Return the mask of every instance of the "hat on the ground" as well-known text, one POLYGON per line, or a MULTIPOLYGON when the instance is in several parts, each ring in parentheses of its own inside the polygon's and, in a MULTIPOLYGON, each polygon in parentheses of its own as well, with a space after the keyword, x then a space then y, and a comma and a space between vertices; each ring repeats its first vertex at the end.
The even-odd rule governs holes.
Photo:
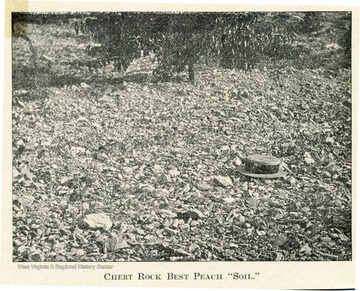
POLYGON ((277 178, 284 177, 287 173, 281 169, 280 164, 281 166, 281 159, 272 156, 264 155, 251 155, 246 157, 243 161, 244 165, 240 166, 239 172, 244 175, 256 178, 277 178))

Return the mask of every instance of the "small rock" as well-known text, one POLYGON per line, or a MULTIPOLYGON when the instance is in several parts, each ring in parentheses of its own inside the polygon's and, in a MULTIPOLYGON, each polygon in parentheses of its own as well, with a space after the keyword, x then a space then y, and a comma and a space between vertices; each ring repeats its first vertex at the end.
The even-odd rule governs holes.
POLYGON ((240 160, 237 156, 233 161, 233 164, 236 166, 240 166, 242 163, 241 158, 240 160))
POLYGON ((48 256, 51 257, 56 257, 57 255, 57 253, 53 252, 48 253, 48 256))
POLYGON ((193 257, 194 255, 190 253, 189 253, 183 249, 179 248, 181 249, 174 249, 174 252, 177 254, 183 255, 184 256, 193 257))
POLYGON ((233 186, 232 179, 231 181, 230 177, 224 176, 215 176, 214 178, 215 182, 219 184, 221 186, 225 188, 227 188, 233 186))
POLYGON ((277 236, 274 241, 275 246, 283 246, 287 241, 287 236, 283 234, 281 234, 277 236))
POLYGON ((164 227, 164 231, 169 234, 172 235, 176 235, 178 232, 178 230, 175 230, 168 227, 164 227))
POLYGON ((226 145, 224 146, 223 146, 219 149, 222 151, 226 151, 230 150, 230 147, 226 145))
POLYGON ((278 252, 277 252, 276 256, 275 261, 283 261, 284 257, 284 255, 282 253, 278 252))
POLYGON ((246 200, 246 205, 247 205, 252 208, 256 208, 258 207, 259 199, 253 198, 249 198, 251 199, 246 200))
POLYGON ((330 137, 327 137, 326 139, 326 143, 334 144, 333 143, 335 142, 334 138, 330 137))
POLYGON ((183 260, 183 257, 181 256, 178 257, 172 256, 168 258, 170 259, 169 260, 172 262, 180 261, 183 260))
POLYGON ((183 225, 179 225, 179 228, 183 230, 190 230, 190 225, 188 224, 181 224, 183 225))
POLYGON ((76 257, 80 257, 85 255, 87 253, 85 251, 81 249, 77 249, 74 254, 75 254, 76 257))
POLYGON ((164 237, 163 235, 164 231, 164 229, 157 229, 155 232, 156 234, 160 239, 164 237))
POLYGON ((163 168, 159 165, 155 164, 153 168, 153 172, 156 174, 159 174, 163 172, 163 168))
POLYGON ((160 202, 156 200, 153 202, 153 207, 158 208, 159 208, 160 204, 160 202))
POLYGON ((293 233, 294 232, 297 232, 301 230, 301 228, 299 224, 294 224, 292 228, 293 233))
POLYGON ((149 234, 145 236, 144 239, 149 241, 153 241, 157 240, 157 237, 154 235, 149 234))
POLYGON ((87 244, 88 242, 88 240, 81 234, 80 230, 76 229, 74 232, 74 236, 78 239, 80 244, 87 244))
POLYGON ((86 153, 86 149, 82 147, 77 147, 76 150, 77 148, 77 152, 82 154, 86 153))
POLYGON ((346 235, 342 234, 340 234, 339 237, 341 241, 349 241, 348 237, 346 235))
POLYGON ((155 187, 149 184, 141 184, 140 183, 139 188, 143 190, 143 191, 152 192, 155 190, 155 187))
POLYGON ((161 224, 160 222, 155 222, 151 225, 153 225, 153 228, 158 228, 162 225, 161 224))
POLYGON ((197 187, 200 191, 206 191, 211 189, 212 188, 210 184, 209 186, 209 184, 205 182, 202 182, 198 184, 197 187))
POLYGON ((184 221, 188 221, 189 219, 196 220, 204 218, 205 216, 201 211, 196 209, 192 209, 185 212, 178 213, 177 216, 179 219, 183 219, 184 221))
POLYGON ((282 219, 284 217, 284 213, 280 212, 277 212, 274 217, 276 219, 282 219))
POLYGON ((178 219, 174 219, 172 225, 173 228, 177 228, 179 224, 179 220, 178 219))
POLYGON ((169 197, 170 193, 167 189, 156 189, 154 192, 155 197, 164 198, 162 199, 167 199, 169 197))
POLYGON ((235 151, 237 149, 237 145, 234 144, 230 146, 230 150, 235 151))
POLYGON ((168 175, 162 174, 158 176, 156 180, 158 184, 167 184, 172 182, 171 177, 170 175, 168 175))
POLYGON ((123 167, 123 170, 125 174, 130 176, 131 175, 132 175, 134 170, 132 169, 134 168, 128 167, 123 167))
POLYGON ((29 254, 29 257, 30 261, 35 262, 40 262, 44 261, 44 253, 42 251, 38 250, 35 250, 29 254))
POLYGON ((264 230, 258 230, 256 231, 259 236, 263 236, 267 234, 266 233, 264 230))
POLYGON ((58 242, 58 241, 54 243, 52 247, 52 250, 58 253, 63 252, 66 247, 66 243, 64 242, 58 242))
POLYGON ((92 87, 84 82, 83 82, 79 85, 83 88, 86 89, 90 88, 92 87))
POLYGON ((99 160, 102 161, 108 160, 109 158, 106 154, 101 152, 98 152, 94 154, 94 158, 99 160))
POLYGON ((232 197, 224 197, 223 200, 226 204, 230 204, 236 201, 236 199, 232 197))
POLYGON ((192 213, 192 218, 195 219, 200 219, 205 218, 205 214, 204 213, 197 209, 190 209, 189 212, 192 213))
POLYGON ((248 182, 244 182, 242 186, 242 188, 244 191, 248 191, 248 182))
POLYGON ((321 237, 320 239, 323 243, 327 243, 332 241, 333 240, 329 237, 321 237))
POLYGON ((327 178, 331 178, 332 175, 330 175, 332 174, 326 171, 323 172, 323 173, 327 178))
POLYGON ((192 253, 199 249, 200 249, 199 245, 195 244, 191 244, 189 247, 189 251, 192 253))
MULTIPOLYGON (((96 201, 95 204, 95 208, 104 208, 104 206, 105 206, 103 202, 99 201, 96 201)), ((130 196, 129 194, 128 197, 130 196)))
POLYGON ((21 246, 17 249, 17 253, 18 252, 20 256, 27 257, 29 253, 30 249, 29 247, 23 245, 21 246))
POLYGON ((101 213, 97 214, 92 214, 86 215, 86 216, 83 221, 87 228, 94 229, 104 229, 102 230, 108 231, 112 226, 112 222, 109 217, 105 214, 101 213))
POLYGON ((75 178, 71 177, 62 177, 60 180, 60 184, 63 185, 73 180, 75 178))
POLYGON ((84 211, 88 211, 90 207, 88 203, 86 202, 85 201, 82 205, 82 207, 84 211))
POLYGON ((191 188, 190 184, 186 184, 183 189, 182 191, 185 193, 189 192, 191 189, 191 188))
POLYGON ((124 238, 120 236, 117 237, 115 237, 108 239, 105 243, 105 247, 107 251, 114 252, 118 251, 122 249, 130 247, 126 240, 124 240, 124 238))
POLYGON ((303 253, 307 255, 311 254, 312 249, 310 248, 308 244, 306 244, 303 246, 302 247, 299 252, 303 253))
POLYGON ((23 195, 25 196, 20 196, 18 199, 18 200, 23 206, 28 207, 29 207, 34 203, 35 199, 33 196, 29 195, 23 195))
POLYGON ((144 224, 142 227, 146 230, 150 232, 154 232, 153 231, 155 228, 155 226, 151 223, 147 224, 144 224))
POLYGON ((245 223, 246 219, 243 215, 239 215, 238 219, 240 223, 245 223))
POLYGON ((199 225, 201 223, 197 220, 192 220, 194 221, 191 221, 190 225, 191 227, 195 227, 199 225))
POLYGON ((333 233, 329 234, 330 237, 334 239, 340 238, 339 237, 339 235, 335 233, 333 233))
POLYGON ((311 156, 309 153, 305 152, 304 157, 306 164, 311 164, 315 163, 315 161, 311 156))
POLYGON ((180 175, 180 171, 179 171, 175 168, 176 169, 172 169, 169 171, 169 175, 173 177, 175 177, 179 175, 180 175))
POLYGON ((12 170, 13 178, 15 178, 20 175, 20 173, 14 166, 13 168, 13 172, 12 170))
POLYGON ((342 103, 342 104, 347 107, 350 108, 352 107, 352 100, 350 99, 346 100, 342 103))
POLYGON ((164 209, 160 209, 162 210, 159 210, 160 214, 165 217, 169 218, 173 218, 177 217, 177 214, 169 210, 164 209))
POLYGON ((23 242, 21 240, 15 239, 13 242, 15 246, 21 247, 23 244, 23 242))
POLYGON ((35 224, 31 224, 30 227, 31 229, 36 230, 40 228, 42 226, 38 224, 33 223, 35 224))
POLYGON ((179 219, 179 223, 177 224, 181 225, 185 223, 186 222, 182 219, 179 219))
POLYGON ((224 255, 225 257, 229 257, 233 256, 235 251, 231 249, 225 249, 224 251, 224 255))
POLYGON ((41 194, 40 196, 43 201, 46 201, 48 198, 49 197, 45 194, 41 194))
POLYGON ((297 180, 293 177, 291 177, 287 180, 289 181, 291 185, 295 185, 297 182, 297 180))
POLYGON ((241 96, 246 98, 250 96, 249 92, 247 92, 249 91, 245 89, 245 90, 241 92, 241 96))
POLYGON ((215 219, 217 222, 217 223, 222 224, 223 224, 223 218, 221 216, 217 215, 216 214, 215 219))

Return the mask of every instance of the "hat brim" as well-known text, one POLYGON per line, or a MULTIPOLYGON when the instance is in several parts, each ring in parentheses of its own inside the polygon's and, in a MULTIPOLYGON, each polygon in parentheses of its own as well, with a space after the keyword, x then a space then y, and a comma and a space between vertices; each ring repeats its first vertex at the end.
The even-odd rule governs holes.
POLYGON ((239 168, 239 172, 244 175, 247 176, 257 178, 270 179, 279 178, 283 177, 287 175, 287 172, 281 169, 276 173, 272 174, 257 174, 246 171, 244 166, 242 166, 239 168))

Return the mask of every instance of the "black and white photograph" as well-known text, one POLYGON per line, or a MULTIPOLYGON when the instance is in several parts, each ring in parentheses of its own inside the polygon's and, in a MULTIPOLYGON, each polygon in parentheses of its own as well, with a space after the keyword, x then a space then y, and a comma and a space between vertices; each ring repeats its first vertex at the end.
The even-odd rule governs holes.
MULTIPOLYGON (((17 11, 11 12, 11 155, 11 261, 19 268, 57 269, 64 272, 120 264, 126 269, 127 264, 168 263, 175 267, 182 264, 215 263, 280 263, 350 262, 354 260, 353 196, 354 142, 353 126, 354 114, 352 48, 353 9, 310 10, 273 10, 190 11, 182 9, 145 11, 141 10, 17 11)), ((216 268, 211 274, 199 270, 190 274, 167 273, 167 280, 217 280, 224 279, 216 268)), ((244 274, 235 272, 225 274, 235 280, 260 280, 261 273, 244 274)), ((133 280, 132 276, 104 270, 103 280, 133 280)), ((133 275, 139 280, 159 280, 160 278, 141 273, 133 275)))
POLYGON ((12 13, 12 62, 13 260, 19 262, 186 261, 351 261, 351 144, 351 13, 347 12, 179 12, 167 13, 116 12, 70 13, 12 13))

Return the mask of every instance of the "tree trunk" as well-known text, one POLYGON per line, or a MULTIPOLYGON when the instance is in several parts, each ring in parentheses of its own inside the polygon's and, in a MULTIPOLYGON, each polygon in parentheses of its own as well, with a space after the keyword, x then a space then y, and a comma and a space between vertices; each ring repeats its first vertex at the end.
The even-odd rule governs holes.
POLYGON ((189 74, 189 78, 192 84, 195 84, 195 77, 194 64, 194 60, 190 60, 189 62, 188 69, 189 74))

